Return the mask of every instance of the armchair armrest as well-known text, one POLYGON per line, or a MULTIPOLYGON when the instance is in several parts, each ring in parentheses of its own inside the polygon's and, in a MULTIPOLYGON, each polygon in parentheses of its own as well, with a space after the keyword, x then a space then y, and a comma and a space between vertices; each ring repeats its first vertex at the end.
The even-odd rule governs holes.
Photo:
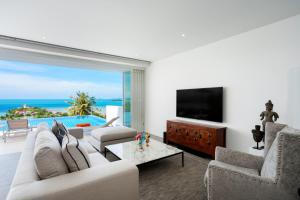
POLYGON ((216 147, 215 156, 215 160, 223 162, 229 164, 241 167, 247 168, 256 169, 260 171, 262 167, 264 160, 264 158, 262 157, 249 154, 237 151, 232 150, 227 148, 220 147, 216 147))
POLYGON ((79 139, 83 138, 83 128, 76 127, 74 128, 70 128, 68 129, 69 133, 70 134, 76 138, 79 139))
POLYGON ((99 166, 51 178, 43 180, 31 182, 31 183, 19 185, 10 190, 7 200, 41 200, 39 199, 48 200, 92 200, 113 200, 117 199, 132 200, 138 200, 139 196, 139 175, 137 167, 131 163, 123 160, 109 163, 99 166))
POLYGON ((257 175, 247 172, 247 170, 243 171, 241 168, 217 161, 210 161, 208 168, 208 200, 220 200, 218 199, 226 200, 244 200, 255 199, 259 200, 268 199, 276 200, 289 199, 294 199, 286 193, 277 186, 274 180, 257 175))

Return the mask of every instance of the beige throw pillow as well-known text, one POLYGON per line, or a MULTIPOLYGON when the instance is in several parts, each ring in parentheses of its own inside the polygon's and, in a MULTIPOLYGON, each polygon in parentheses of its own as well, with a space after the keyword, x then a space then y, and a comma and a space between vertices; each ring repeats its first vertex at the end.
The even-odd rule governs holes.
POLYGON ((51 131, 47 123, 45 122, 41 122, 43 123, 39 123, 32 133, 36 135, 45 130, 50 130, 51 131))
POLYGON ((57 139, 54 135, 50 130, 43 130, 37 134, 36 141, 35 140, 34 158, 35 166, 38 174, 41 179, 46 179, 48 178, 57 176, 68 173, 68 169, 66 164, 62 156, 61 149, 61 147, 57 139))
POLYGON ((63 157, 67 163, 68 167, 71 172, 79 171, 88 168, 90 168, 90 162, 87 150, 86 151, 85 145, 81 144, 75 137, 69 134, 66 134, 63 139, 62 144, 62 151, 63 157))

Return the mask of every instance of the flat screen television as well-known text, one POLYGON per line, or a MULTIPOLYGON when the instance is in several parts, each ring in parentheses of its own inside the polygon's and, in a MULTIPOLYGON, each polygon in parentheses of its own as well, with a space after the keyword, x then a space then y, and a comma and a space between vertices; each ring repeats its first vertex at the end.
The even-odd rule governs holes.
POLYGON ((214 88, 207 88, 191 89, 187 89, 177 90, 177 97, 176 116, 179 117, 190 118, 218 122, 223 122, 223 87, 216 87, 214 88))

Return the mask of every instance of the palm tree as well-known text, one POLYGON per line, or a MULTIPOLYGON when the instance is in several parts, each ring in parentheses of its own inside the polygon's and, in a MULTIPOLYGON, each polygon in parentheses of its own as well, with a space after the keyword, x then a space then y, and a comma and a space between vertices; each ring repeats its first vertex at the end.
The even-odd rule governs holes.
POLYGON ((72 101, 67 103, 69 103, 71 105, 68 110, 70 115, 81 115, 79 116, 85 115, 92 114, 92 105, 93 107, 96 103, 96 101, 95 97, 90 97, 87 93, 78 91, 74 97, 71 97, 72 101))

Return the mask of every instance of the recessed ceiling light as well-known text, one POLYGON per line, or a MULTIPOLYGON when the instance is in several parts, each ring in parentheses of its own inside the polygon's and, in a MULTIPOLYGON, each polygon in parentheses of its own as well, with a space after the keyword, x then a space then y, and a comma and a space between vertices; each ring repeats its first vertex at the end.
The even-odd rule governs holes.
POLYGON ((183 37, 187 37, 186 36, 184 33, 180 35, 183 37))

